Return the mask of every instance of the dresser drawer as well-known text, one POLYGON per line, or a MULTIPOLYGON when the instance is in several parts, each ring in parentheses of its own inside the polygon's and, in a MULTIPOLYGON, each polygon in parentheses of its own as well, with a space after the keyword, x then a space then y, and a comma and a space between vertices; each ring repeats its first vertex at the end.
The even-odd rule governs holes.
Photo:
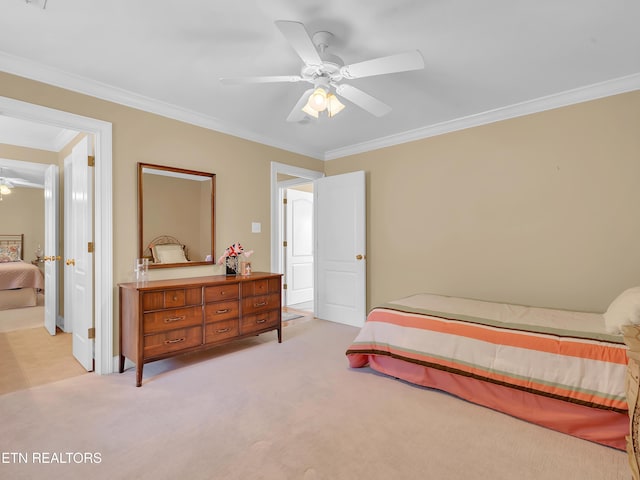
POLYGON ((239 316, 239 304, 238 300, 230 300, 232 301, 223 302, 209 303, 205 305, 205 322, 207 323, 236 318, 239 316))
POLYGON ((211 302, 222 301, 232 299, 239 299, 239 283, 234 283, 232 284, 228 284, 216 286, 211 286, 205 287, 205 291, 204 295, 206 303, 211 302))
POLYGON ((170 308, 174 308, 193 305, 198 305, 202 303, 202 289, 199 287, 196 288, 177 289, 158 291, 146 292, 142 294, 142 301, 143 311, 149 311, 170 308))
POLYGON ((238 319, 233 319, 214 323, 207 324, 205 327, 205 343, 209 344, 235 337, 239 335, 239 324, 238 319))
POLYGON ((198 346, 202 344, 202 326, 182 328, 163 333, 144 336, 144 357, 149 358, 198 346))
POLYGON ((277 327, 279 323, 279 318, 280 310, 272 310, 267 312, 256 314, 243 316, 240 321, 240 333, 244 335, 255 331, 259 331, 271 327, 277 327))
POLYGON ((253 296, 257 296, 272 293, 276 293, 280 291, 280 284, 281 280, 279 276, 278 278, 266 279, 262 279, 243 283, 243 297, 253 296))
POLYGON ((243 300, 243 315, 261 312, 277 308, 280 308, 280 294, 269 294, 260 296, 245 298, 243 300))
POLYGON ((175 329, 198 325, 202 325, 202 306, 198 306, 180 309, 164 310, 143 314, 143 330, 144 334, 162 332, 175 329))

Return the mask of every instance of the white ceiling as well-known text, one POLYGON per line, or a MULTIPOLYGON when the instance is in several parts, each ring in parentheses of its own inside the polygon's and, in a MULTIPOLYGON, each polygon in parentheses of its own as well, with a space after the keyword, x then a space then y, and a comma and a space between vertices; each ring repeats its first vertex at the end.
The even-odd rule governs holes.
POLYGON ((640 88, 640 0, 400 0, 246 1, 194 0, 112 0, 99 2, 83 0, 48 0, 44 10, 21 0, 0 0, 0 70, 10 72, 322 159, 336 158, 352 153, 593 98, 640 88), (278 19, 304 22, 309 33, 327 29, 337 37, 330 50, 349 64, 418 48, 425 60, 425 69, 348 81, 394 108, 391 113, 378 119, 346 101, 347 108, 336 117, 291 124, 284 121, 308 83, 295 83, 223 86, 219 81, 220 76, 299 75, 302 62, 273 23, 278 19))

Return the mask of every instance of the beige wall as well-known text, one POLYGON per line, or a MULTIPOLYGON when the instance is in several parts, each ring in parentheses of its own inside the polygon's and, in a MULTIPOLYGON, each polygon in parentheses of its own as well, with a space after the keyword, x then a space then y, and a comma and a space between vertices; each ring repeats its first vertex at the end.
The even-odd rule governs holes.
MULTIPOLYGON (((24 255, 25 262, 35 259, 35 249, 39 244, 44 250, 44 190, 32 188, 16 187, 11 195, 5 196, 0 205, 0 227, 1 233, 19 234, 24 233, 25 250, 24 255)), ((58 155, 52 152, 4 144, 0 144, 0 158, 36 163, 51 164, 58 164, 58 155)))
POLYGON ((544 306, 603 312, 609 303, 623 289, 640 284, 640 187, 640 92, 633 92, 435 137, 327 162, 325 171, 328 176, 358 170, 367 171, 368 298, 370 306, 398 297, 422 291, 544 306))
MULTIPOLYGON (((620 290, 640 283, 640 250, 636 246, 640 233, 640 190, 636 186, 640 173, 640 92, 620 95, 335 160, 323 162, 0 72, 0 95, 111 122, 113 127, 114 294, 116 283, 132 280, 133 260, 137 257, 136 162, 170 165, 216 173, 216 256, 236 240, 255 252, 252 262, 256 270, 270 269, 270 161, 275 161, 321 171, 331 175, 362 169, 367 172, 368 306, 415 292, 424 291, 563 308, 602 311, 620 290), (262 222, 262 234, 251 234, 251 221, 262 222)), ((152 270, 151 279, 217 273, 215 266, 152 270)))
POLYGON ((35 188, 15 187, 10 195, 4 195, 0 205, 0 234, 24 234, 24 247, 23 258, 27 263, 35 259, 35 249, 39 246, 44 247, 44 190, 35 188))
MULTIPOLYGON (((113 124, 113 184, 114 314, 114 346, 118 344, 117 297, 116 284, 133 280, 133 264, 137 255, 137 162, 176 166, 193 170, 216 173, 216 255, 220 255, 228 245, 238 241, 255 252, 251 259, 255 270, 268 270, 270 266, 270 166, 273 161, 321 171, 324 165, 321 161, 202 128, 37 82, 0 72, 0 95, 109 122, 113 124), (251 221, 262 222, 262 232, 258 234, 251 232, 251 221)), ((221 272, 217 267, 198 267, 151 270, 150 279, 204 275, 221 272)))

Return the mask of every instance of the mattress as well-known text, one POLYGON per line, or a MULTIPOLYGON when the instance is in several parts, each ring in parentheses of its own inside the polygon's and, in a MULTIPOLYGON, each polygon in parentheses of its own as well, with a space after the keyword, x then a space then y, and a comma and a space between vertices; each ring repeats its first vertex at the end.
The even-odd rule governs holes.
POLYGON ((369 366, 378 371, 419 384, 448 391, 468 400, 571 434, 583 424, 597 432, 578 436, 623 449, 628 426, 625 380, 627 360, 627 348, 621 336, 607 334, 601 314, 538 308, 419 293, 372 309, 363 327, 346 353, 351 367, 369 366), (573 405, 578 413, 571 426, 562 426, 560 417, 549 416, 549 402, 561 414, 573 405), (533 399, 533 404, 544 405, 545 412, 526 412, 531 406, 522 406, 533 399), (598 430, 607 430, 603 425, 615 431, 600 437, 598 430), (598 418, 597 425, 588 426, 591 418, 598 418), (521 399, 521 405, 514 405, 514 396, 521 399))

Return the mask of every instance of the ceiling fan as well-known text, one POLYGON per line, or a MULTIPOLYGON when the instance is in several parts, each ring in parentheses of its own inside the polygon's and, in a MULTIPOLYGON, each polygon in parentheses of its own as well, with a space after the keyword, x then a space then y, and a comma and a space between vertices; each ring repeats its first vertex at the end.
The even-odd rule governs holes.
POLYGON ((320 31, 310 37, 303 23, 292 21, 278 20, 276 25, 302 60, 304 64, 299 75, 278 76, 224 77, 219 80, 224 84, 241 84, 291 82, 306 82, 312 84, 313 88, 306 90, 295 105, 287 118, 288 123, 302 121, 307 115, 317 118, 324 110, 330 118, 340 112, 344 107, 337 96, 347 100, 375 116, 380 117, 392 111, 390 106, 359 89, 343 81, 385 74, 424 69, 424 60, 418 50, 374 59, 347 65, 338 57, 326 52, 333 36, 330 32, 320 31))

